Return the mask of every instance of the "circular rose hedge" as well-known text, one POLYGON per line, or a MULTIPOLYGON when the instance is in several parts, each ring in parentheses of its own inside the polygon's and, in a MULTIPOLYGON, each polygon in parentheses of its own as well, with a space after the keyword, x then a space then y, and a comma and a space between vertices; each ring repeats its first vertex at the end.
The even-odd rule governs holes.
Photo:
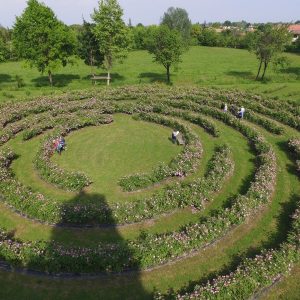
MULTIPOLYGON (((193 218, 183 226, 159 233, 142 231, 139 236, 127 240, 113 241, 103 241, 84 246, 42 241, 24 241, 13 236, 0 225, 0 257, 13 266, 26 267, 46 273, 91 274, 143 270, 159 266, 163 268, 166 263, 173 262, 220 241, 237 227, 244 224, 270 204, 276 190, 279 158, 276 154, 274 140, 279 137, 285 141, 281 146, 294 162, 294 168, 299 170, 299 141, 300 117, 294 103, 274 101, 236 91, 226 91, 191 88, 163 88, 155 86, 139 86, 63 95, 54 99, 43 98, 32 101, 2 106, 0 110, 0 185, 1 201, 16 213, 32 221, 67 228, 79 227, 127 225, 136 226, 155 219, 161 219, 175 212, 190 209, 198 213, 206 211, 235 173, 235 166, 231 144, 222 144, 216 147, 203 175, 197 172, 202 162, 203 146, 195 128, 201 128, 216 140, 221 137, 226 140, 220 127, 231 128, 239 132, 248 141, 255 156, 255 170, 245 189, 204 217, 197 219, 193 218), (20 135, 24 142, 44 134, 33 164, 42 180, 60 189, 80 192, 94 180, 82 173, 65 171, 51 160, 52 151, 51 142, 56 135, 67 135, 71 132, 89 126, 99 126, 113 122, 113 116, 117 113, 128 114, 136 120, 159 124, 181 132, 185 143, 180 154, 172 159, 169 164, 160 164, 149 173, 133 174, 119 179, 120 188, 129 193, 148 188, 151 192, 131 200, 113 203, 81 202, 61 203, 19 182, 11 167, 12 162, 19 157, 9 148, 10 141, 20 135), (236 117, 238 110, 242 105, 246 107, 245 119, 241 120, 236 117), (228 112, 223 112, 221 108, 224 102, 228 103, 228 112), (163 188, 156 190, 152 188, 156 184, 161 184, 163 188)), ((263 249, 256 257, 246 258, 227 275, 217 276, 211 281, 168 293, 156 291, 154 298, 159 299, 184 299, 247 298, 270 285, 283 274, 289 272, 291 266, 300 260, 299 247, 299 203, 297 203, 286 240, 277 245, 277 249, 263 249)))

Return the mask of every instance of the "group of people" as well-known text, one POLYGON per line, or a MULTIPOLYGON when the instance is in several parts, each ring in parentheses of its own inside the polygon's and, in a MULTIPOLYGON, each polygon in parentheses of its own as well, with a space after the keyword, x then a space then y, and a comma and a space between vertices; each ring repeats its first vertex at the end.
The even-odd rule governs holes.
POLYGON ((53 140, 53 147, 54 151, 55 151, 60 154, 61 154, 62 151, 65 150, 66 144, 65 140, 63 136, 61 136, 53 140))
MULTIPOLYGON (((242 106, 238 112, 237 115, 237 117, 243 119, 244 117, 245 112, 245 108, 242 106)), ((225 103, 222 108, 224 109, 222 110, 226 113, 228 111, 228 107, 227 103, 225 103)))

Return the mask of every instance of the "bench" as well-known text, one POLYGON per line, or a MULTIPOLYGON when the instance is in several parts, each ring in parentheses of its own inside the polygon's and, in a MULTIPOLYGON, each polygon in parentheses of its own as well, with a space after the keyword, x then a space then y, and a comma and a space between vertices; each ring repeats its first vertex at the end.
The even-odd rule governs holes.
POLYGON ((107 81, 107 85, 109 85, 111 79, 110 76, 96 76, 94 74, 91 78, 91 79, 95 86, 97 80, 105 80, 107 81))
POLYGON ((180 145, 184 145, 185 144, 183 136, 180 134, 178 134, 176 138, 176 140, 179 146, 180 145))

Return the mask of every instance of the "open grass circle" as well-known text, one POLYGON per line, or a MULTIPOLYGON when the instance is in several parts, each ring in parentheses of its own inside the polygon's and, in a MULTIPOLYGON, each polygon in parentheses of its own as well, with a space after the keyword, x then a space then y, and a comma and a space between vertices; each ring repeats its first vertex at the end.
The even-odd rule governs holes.
MULTIPOLYGON (((155 297, 161 299, 168 297, 196 298, 205 299, 229 295, 243 299, 270 285, 300 259, 299 250, 299 187, 297 166, 299 158, 299 114, 293 103, 271 101, 239 92, 230 92, 207 89, 144 87, 128 87, 78 95, 69 94, 57 99, 44 99, 2 107, 0 114, 1 133, 0 172, 1 209, 3 216, 0 220, 0 255, 8 264, 54 274, 83 274, 96 275, 126 271, 139 272, 146 270, 173 268, 180 275, 179 266, 186 265, 185 276, 181 284, 169 274, 170 282, 177 289, 176 293, 167 295, 163 285, 155 297), (200 284, 193 284, 187 289, 180 289, 189 280, 197 280, 192 255, 202 265, 216 268, 213 285, 202 280, 200 284), (67 135, 67 151, 61 155, 49 155, 49 141, 59 134, 67 135), (182 133, 185 144, 181 146, 174 145, 169 139, 171 131, 177 129, 182 133), (220 276, 224 261, 231 263, 228 276, 220 276), (242 106, 246 107, 245 119, 237 119, 237 111, 242 106), (204 262, 200 254, 210 250, 211 262, 204 262), (229 251, 218 255, 217 243, 229 251), (238 267, 233 262, 232 255, 240 256, 238 267), (222 109, 225 100, 230 108, 226 113, 222 109), (26 233, 21 225, 26 224, 26 233)), ((159 282, 149 275, 154 286, 160 286, 159 282)))
POLYGON ((130 116, 122 115, 114 115, 114 122, 109 125, 83 129, 68 136, 68 150, 60 156, 58 155, 53 156, 53 160, 60 166, 65 169, 74 170, 80 170, 89 176, 93 183, 87 190, 92 193, 102 193, 109 202, 115 201, 116 202, 122 197, 126 197, 122 192, 118 183, 121 177, 135 173, 144 173, 149 172, 161 162, 168 164, 181 150, 181 147, 174 144, 169 140, 172 129, 157 125, 133 120, 130 116))

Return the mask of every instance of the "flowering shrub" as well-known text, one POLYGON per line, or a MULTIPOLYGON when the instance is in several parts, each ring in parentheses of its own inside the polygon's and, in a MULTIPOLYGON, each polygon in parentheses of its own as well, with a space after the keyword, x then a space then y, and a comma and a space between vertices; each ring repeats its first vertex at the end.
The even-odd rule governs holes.
POLYGON ((2 149, 4 150, 0 150, 0 181, 2 181, 6 179, 9 175, 8 174, 7 168, 9 167, 11 163, 16 157, 15 153, 9 149, 2 149))
POLYGON ((291 150, 295 153, 297 158, 296 163, 296 167, 298 172, 300 173, 300 139, 298 138, 293 138, 288 141, 288 145, 291 150))

